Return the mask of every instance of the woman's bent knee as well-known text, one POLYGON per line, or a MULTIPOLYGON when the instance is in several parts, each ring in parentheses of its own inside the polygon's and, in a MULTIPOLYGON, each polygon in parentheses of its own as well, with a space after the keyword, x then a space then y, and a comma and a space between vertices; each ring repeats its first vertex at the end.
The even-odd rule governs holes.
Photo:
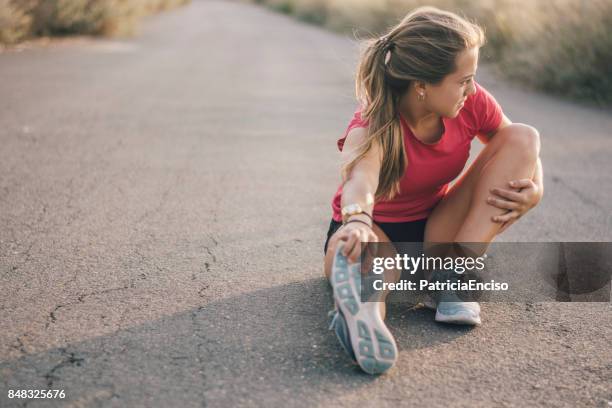
POLYGON ((534 127, 519 123, 514 123, 505 127, 496 134, 494 138, 499 136, 503 145, 514 149, 527 159, 537 160, 540 149, 540 139, 539 132, 534 127))

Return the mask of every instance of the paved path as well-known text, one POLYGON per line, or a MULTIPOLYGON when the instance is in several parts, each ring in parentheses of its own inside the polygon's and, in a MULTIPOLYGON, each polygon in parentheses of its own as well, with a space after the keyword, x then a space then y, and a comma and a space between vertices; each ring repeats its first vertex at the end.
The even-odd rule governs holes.
MULTIPOLYGON (((231 2, 193 0, 192 5, 149 20, 138 38, 131 40, 74 41, 0 56, 0 406, 185 406, 376 406, 606 406, 611 399, 610 304, 485 304, 483 326, 473 331, 435 325, 431 312, 391 306, 389 323, 401 351, 397 366, 387 375, 373 379, 353 367, 326 326, 331 292, 321 276, 322 245, 330 213, 329 202, 338 182, 335 140, 344 129, 354 109, 351 78, 357 51, 352 41, 255 6, 231 2), (67 400, 26 402, 6 399, 8 389, 65 389, 67 400)), ((495 81, 485 70, 479 80, 495 94, 512 120, 534 124, 543 134, 547 192, 542 205, 507 233, 506 240, 611 240, 612 115, 519 90, 495 81)))

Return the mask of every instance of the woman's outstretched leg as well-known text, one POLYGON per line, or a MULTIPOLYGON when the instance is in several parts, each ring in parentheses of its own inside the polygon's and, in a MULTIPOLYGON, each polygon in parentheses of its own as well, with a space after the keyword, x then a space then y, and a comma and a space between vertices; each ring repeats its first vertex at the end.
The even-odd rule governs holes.
MULTIPOLYGON (((324 272, 333 289, 335 308, 330 328, 334 330, 342 346, 347 352, 361 367, 365 371, 371 374, 381 373, 389 369, 396 361, 398 354, 398 350, 392 335, 384 323, 385 313, 385 299, 388 292, 380 293, 379 301, 363 301, 362 296, 361 284, 362 278, 361 267, 360 263, 350 263, 342 253, 341 247, 344 242, 340 238, 339 230, 330 239, 324 262, 324 272)), ((373 256, 380 257, 392 257, 396 255, 388 237, 375 223, 371 229, 376 234, 381 245, 377 245, 373 256)), ((385 282, 396 282, 400 276, 400 272, 395 270, 389 270, 382 275, 385 282)))

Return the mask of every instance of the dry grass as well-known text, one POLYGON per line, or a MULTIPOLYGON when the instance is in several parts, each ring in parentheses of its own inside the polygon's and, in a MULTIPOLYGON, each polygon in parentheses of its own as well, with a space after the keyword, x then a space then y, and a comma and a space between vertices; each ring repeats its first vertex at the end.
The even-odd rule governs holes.
POLYGON ((612 104, 612 0, 551 0, 545 1, 519 0, 348 0, 257 0, 275 9, 341 32, 354 33, 360 37, 380 34, 400 20, 409 10, 422 5, 431 5, 456 12, 478 23, 486 29, 488 43, 483 50, 483 60, 492 62, 507 76, 533 87, 570 98, 590 101, 603 105, 612 104))
POLYGON ((78 34, 115 36, 120 35, 130 35, 136 30, 138 21, 141 17, 188 3, 191 0, 0 0, 0 43, 13 44, 34 37, 78 34))
POLYGON ((23 8, 18 6, 11 0, 0 0, 0 43, 14 43, 24 39, 28 35, 32 21, 32 16, 23 8))

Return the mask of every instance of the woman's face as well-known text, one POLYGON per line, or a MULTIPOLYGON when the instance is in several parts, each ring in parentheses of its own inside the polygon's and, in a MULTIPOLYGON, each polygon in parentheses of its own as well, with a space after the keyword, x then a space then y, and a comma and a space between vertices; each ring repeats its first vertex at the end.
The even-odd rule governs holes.
POLYGON ((455 72, 448 75, 439 83, 435 85, 429 84, 425 86, 427 109, 440 115, 445 117, 452 118, 456 117, 463 106, 463 103, 468 96, 475 93, 474 75, 476 74, 479 52, 478 46, 465 50, 457 55, 455 72))

